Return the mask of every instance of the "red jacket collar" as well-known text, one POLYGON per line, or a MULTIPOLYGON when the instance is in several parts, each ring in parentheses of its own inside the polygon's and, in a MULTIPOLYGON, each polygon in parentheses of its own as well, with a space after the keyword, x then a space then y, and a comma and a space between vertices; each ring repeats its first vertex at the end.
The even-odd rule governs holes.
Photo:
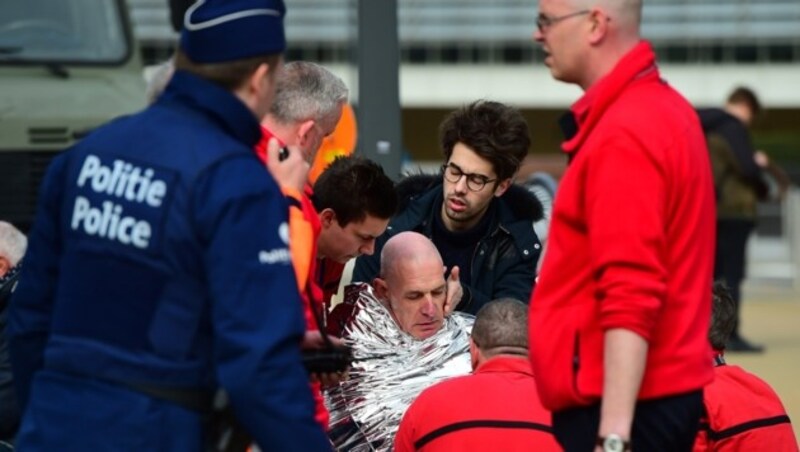
POLYGON ((278 140, 280 146, 285 146, 285 143, 281 140, 265 127, 262 124, 261 129, 262 133, 262 137, 256 145, 254 149, 257 156, 263 163, 266 163, 267 157, 267 147, 270 139, 274 137, 278 140))
POLYGON ((648 41, 641 41, 618 62, 612 71, 588 89, 582 97, 571 106, 570 111, 577 126, 577 133, 562 143, 562 150, 568 153, 574 153, 586 139, 598 121, 624 88, 633 81, 643 78, 660 78, 659 72, 655 64, 655 55, 651 46, 648 41))
POLYGON ((533 377, 530 360, 525 357, 496 356, 487 360, 476 369, 474 373, 512 372, 525 374, 533 377))

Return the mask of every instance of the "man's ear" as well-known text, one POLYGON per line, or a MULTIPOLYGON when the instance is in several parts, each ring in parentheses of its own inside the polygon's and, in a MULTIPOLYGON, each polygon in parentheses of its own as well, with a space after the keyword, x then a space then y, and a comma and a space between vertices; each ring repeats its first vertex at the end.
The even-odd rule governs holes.
POLYGON ((236 94, 260 120, 267 114, 271 100, 267 95, 273 88, 273 78, 268 76, 272 70, 268 64, 262 63, 253 71, 235 91, 236 94))
POLYGON ((10 261, 6 258, 2 256, 0 256, 0 277, 4 276, 13 266, 12 266, 10 261))
POLYGON ((374 290, 377 297, 381 300, 387 300, 388 304, 388 286, 385 280, 379 277, 375 277, 372 282, 372 286, 374 290))
POLYGON ((594 7, 590 12, 590 17, 591 27, 589 37, 590 44, 597 44, 605 39, 608 32, 608 26, 610 19, 605 12, 594 7))
POLYGON ((479 350, 471 336, 469 342, 469 349, 471 364, 473 371, 478 367, 479 361, 479 350))
POLYGON ((513 178, 509 178, 500 182, 495 190, 494 195, 495 197, 499 197, 501 196, 506 192, 513 182, 513 178))
POLYGON ((334 211, 330 208, 325 208, 320 212, 319 217, 321 224, 323 228, 329 228, 336 220, 336 215, 334 211))
POLYGON ((312 137, 310 135, 314 127, 315 123, 314 119, 310 119, 300 123, 297 130, 297 134, 298 142, 301 146, 305 146, 312 137))
POLYGON ((260 94, 263 90, 268 89, 271 82, 271 78, 267 76, 271 69, 267 63, 261 63, 251 75, 247 83, 247 90, 251 93, 256 94, 260 94))

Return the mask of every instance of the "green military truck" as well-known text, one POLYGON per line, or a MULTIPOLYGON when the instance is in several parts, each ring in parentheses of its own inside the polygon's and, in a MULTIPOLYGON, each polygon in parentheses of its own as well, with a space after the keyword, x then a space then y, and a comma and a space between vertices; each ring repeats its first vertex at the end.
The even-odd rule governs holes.
POLYGON ((0 220, 10 221, 26 231, 32 223, 39 187, 46 168, 54 156, 112 118, 139 110, 145 105, 145 89, 141 63, 124 0, 1 0, 0 5, 0 220))

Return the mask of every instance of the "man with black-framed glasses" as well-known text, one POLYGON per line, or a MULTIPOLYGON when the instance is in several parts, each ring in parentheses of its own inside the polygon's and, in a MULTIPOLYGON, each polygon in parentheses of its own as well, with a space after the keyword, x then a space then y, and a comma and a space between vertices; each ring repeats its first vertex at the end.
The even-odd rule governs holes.
POLYGON ((401 232, 410 230, 419 232, 430 238, 438 249, 449 272, 449 284, 456 284, 460 281, 463 295, 457 300, 459 291, 449 289, 446 311, 458 310, 474 314, 489 300, 504 297, 528 300, 534 283, 536 266, 542 246, 531 225, 542 217, 542 206, 528 191, 512 182, 530 145, 529 130, 524 118, 518 110, 497 102, 476 101, 450 114, 440 127, 442 149, 446 160, 439 175, 422 175, 410 176, 399 183, 397 188, 400 201, 399 212, 391 221, 385 233, 379 238, 373 255, 359 257, 351 280, 369 282, 378 274, 380 250, 389 238, 401 232))

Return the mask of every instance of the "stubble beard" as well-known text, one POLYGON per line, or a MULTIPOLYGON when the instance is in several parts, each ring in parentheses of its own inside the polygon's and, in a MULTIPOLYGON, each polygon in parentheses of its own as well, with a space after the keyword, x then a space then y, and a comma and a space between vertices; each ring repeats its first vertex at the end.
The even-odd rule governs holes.
POLYGON ((445 214, 449 220, 456 224, 465 224, 469 223, 476 218, 477 214, 470 208, 472 207, 466 204, 466 209, 462 212, 456 212, 450 209, 450 208, 445 202, 444 211, 445 214))

